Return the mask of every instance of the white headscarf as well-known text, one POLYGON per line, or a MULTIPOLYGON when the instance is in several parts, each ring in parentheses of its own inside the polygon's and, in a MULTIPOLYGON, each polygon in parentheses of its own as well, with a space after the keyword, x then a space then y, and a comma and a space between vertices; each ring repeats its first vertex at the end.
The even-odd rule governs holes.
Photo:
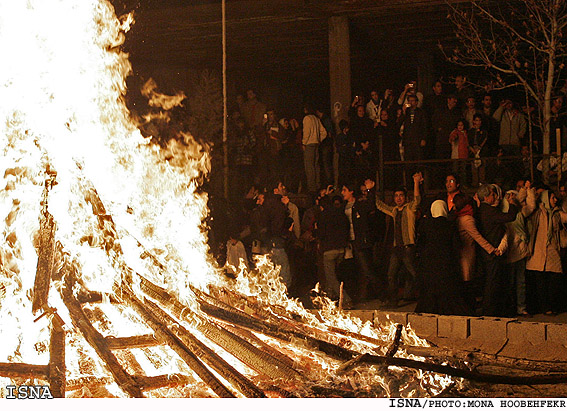
POLYGON ((431 204, 431 214, 433 218, 441 217, 445 217, 446 218, 448 214, 448 207, 446 202, 442 200, 437 200, 431 204))

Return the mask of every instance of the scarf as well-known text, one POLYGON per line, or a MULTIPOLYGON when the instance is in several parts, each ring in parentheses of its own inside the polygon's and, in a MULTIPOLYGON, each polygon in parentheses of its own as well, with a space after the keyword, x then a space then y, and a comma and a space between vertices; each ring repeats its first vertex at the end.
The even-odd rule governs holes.
POLYGON ((431 214, 433 218, 441 217, 445 217, 446 218, 448 214, 448 209, 447 204, 445 201, 441 200, 437 200, 431 204, 431 214))

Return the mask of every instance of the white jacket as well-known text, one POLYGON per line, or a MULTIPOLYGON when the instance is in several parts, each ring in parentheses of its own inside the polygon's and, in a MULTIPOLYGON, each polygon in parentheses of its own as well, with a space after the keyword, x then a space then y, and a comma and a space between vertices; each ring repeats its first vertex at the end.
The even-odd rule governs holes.
POLYGON ((305 145, 319 144, 322 141, 327 137, 327 132, 320 120, 317 116, 313 114, 309 114, 304 117, 303 122, 303 135, 302 144, 305 145))

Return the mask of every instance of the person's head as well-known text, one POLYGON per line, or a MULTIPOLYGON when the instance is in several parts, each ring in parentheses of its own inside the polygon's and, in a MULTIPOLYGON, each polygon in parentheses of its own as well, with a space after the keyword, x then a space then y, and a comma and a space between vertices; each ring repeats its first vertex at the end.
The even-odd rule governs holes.
POLYGON ((465 103, 468 110, 472 110, 475 109, 476 103, 476 101, 474 97, 468 97, 465 103))
POLYGON ((252 100, 256 98, 257 97, 255 91, 252 89, 248 89, 246 92, 248 100, 252 100))
POLYGON ((408 103, 411 106, 409 107, 413 109, 417 108, 418 104, 418 99, 416 95, 409 95, 407 99, 408 103))
POLYGON ((441 95, 443 91, 443 87, 441 81, 436 81, 433 87, 433 91, 435 95, 441 95))
POLYGON ((471 204, 469 199, 466 195, 462 193, 458 193, 453 197, 453 201, 454 207, 457 212, 461 211, 467 204, 471 204))
POLYGON ((475 114, 473 117, 473 123, 472 121, 473 128, 478 129, 480 129, 482 126, 482 116, 478 114, 475 114))
POLYGON ((442 217, 446 218, 448 214, 448 207, 446 202, 442 200, 437 200, 432 203, 431 208, 431 215, 433 218, 437 218, 442 217))
POLYGON ((319 108, 317 108, 315 109, 315 113, 321 120, 324 116, 324 111, 319 108))
POLYGON ((333 207, 335 207, 337 209, 342 208, 343 204, 343 200, 341 196, 339 195, 335 195, 332 197, 332 201, 333 207))
POLYGON ((345 134, 348 132, 349 128, 349 126, 348 121, 347 121, 343 119, 339 121, 339 128, 341 132, 345 134))
POLYGON ((493 186, 490 184, 484 184, 478 189, 477 193, 477 196, 480 201, 486 203, 490 205, 494 204, 496 200, 496 195, 494 191, 493 186))
POLYGON ((516 187, 515 189, 516 191, 520 191, 525 185, 525 181, 522 179, 518 179, 516 183, 516 187))
POLYGON ((449 95, 447 98, 447 105, 450 110, 457 106, 457 100, 456 96, 452 95, 449 95))
POLYGON ((558 199, 563 200, 566 198, 567 198, 567 189, 565 185, 563 183, 559 188, 558 195, 558 199))
POLYGON ((457 89, 461 89, 465 86, 466 82, 466 76, 460 74, 455 77, 455 85, 457 89))
POLYGON ((387 110, 381 110, 380 115, 380 119, 381 121, 386 122, 389 120, 389 114, 387 110))
POLYGON ((341 194, 344 201, 351 202, 355 200, 355 189, 353 184, 348 183, 348 184, 343 185, 342 189, 341 190, 341 194))
POLYGON ((459 120, 458 122, 457 120, 456 129, 459 131, 464 131, 465 129, 465 121, 463 120, 459 120))
POLYGON ((275 110, 274 109, 270 109, 266 112, 268 120, 268 121, 272 123, 277 121, 276 114, 275 110))
POLYGON ((376 103, 379 99, 379 95, 377 91, 376 90, 372 90, 370 94, 371 100, 376 103))
POLYGON ((492 97, 490 94, 486 94, 483 96, 482 103, 484 108, 491 108, 492 104, 492 97))
POLYGON ((358 117, 361 118, 365 116, 365 107, 363 105, 359 105, 357 106, 357 110, 356 112, 358 117))
POLYGON ((448 194, 452 194, 458 192, 460 188, 460 182, 458 177, 454 174, 448 174, 446 177, 445 186, 448 194))
POLYGON ((394 202, 397 207, 402 207, 407 201, 407 193, 405 188, 401 187, 394 191, 394 202))
POLYGON ((279 124, 286 130, 290 128, 290 123, 288 118, 282 118, 281 120, 280 118, 279 124))
POLYGON ((558 110, 561 109, 561 108, 563 104, 563 97, 561 96, 557 96, 559 97, 554 98, 552 102, 552 107, 558 110))
POLYGON ((328 197, 330 196, 325 196, 321 198, 318 203, 321 209, 324 210, 330 210, 333 205, 332 200, 328 197))

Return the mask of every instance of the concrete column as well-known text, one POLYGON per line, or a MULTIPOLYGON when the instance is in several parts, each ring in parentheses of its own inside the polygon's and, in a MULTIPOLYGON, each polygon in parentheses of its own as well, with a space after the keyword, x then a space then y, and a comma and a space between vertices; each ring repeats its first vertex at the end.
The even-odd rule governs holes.
POLYGON ((432 93, 432 88, 436 80, 434 70, 434 59, 432 53, 421 52, 418 56, 418 68, 417 66, 418 76, 417 80, 418 82, 418 90, 422 92, 424 96, 432 93))
POLYGON ((337 126, 339 121, 348 118, 348 112, 351 101, 351 78, 350 55, 350 44, 349 25, 348 18, 344 16, 334 16, 329 18, 328 24, 329 28, 329 60, 331 117, 337 126))

